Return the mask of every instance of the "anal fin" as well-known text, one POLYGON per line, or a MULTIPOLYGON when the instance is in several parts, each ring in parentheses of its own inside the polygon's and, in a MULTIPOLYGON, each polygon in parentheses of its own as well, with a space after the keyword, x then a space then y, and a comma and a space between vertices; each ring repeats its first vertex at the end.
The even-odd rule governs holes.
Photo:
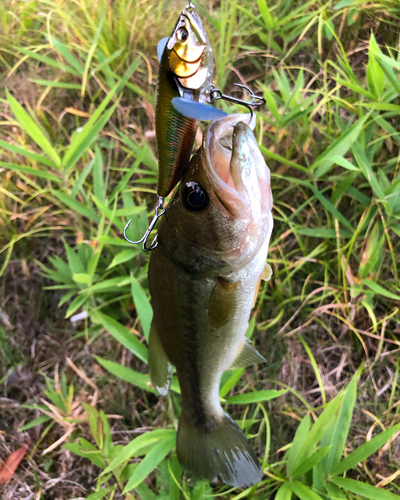
POLYGON ((249 341, 249 340, 245 338, 237 355, 235 359, 229 368, 230 370, 240 368, 244 368, 251 365, 266 362, 266 360, 255 348, 249 341))
POLYGON ((169 361, 161 342, 157 328, 153 319, 150 331, 149 340, 149 369, 151 382, 161 396, 166 396, 170 388, 173 370, 173 366, 169 361))

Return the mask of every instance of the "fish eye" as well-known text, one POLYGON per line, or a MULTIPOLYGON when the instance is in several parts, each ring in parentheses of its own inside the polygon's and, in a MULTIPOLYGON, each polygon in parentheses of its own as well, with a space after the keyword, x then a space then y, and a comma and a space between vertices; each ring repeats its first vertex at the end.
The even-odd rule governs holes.
POLYGON ((186 28, 179 28, 176 33, 176 37, 179 41, 183 41, 183 42, 187 40, 189 35, 188 30, 187 32, 186 28))
POLYGON ((208 206, 209 202, 209 198, 207 193, 201 185, 196 182, 192 181, 193 182, 187 182, 183 190, 181 198, 183 204, 185 208, 191 211, 202 211, 208 206))

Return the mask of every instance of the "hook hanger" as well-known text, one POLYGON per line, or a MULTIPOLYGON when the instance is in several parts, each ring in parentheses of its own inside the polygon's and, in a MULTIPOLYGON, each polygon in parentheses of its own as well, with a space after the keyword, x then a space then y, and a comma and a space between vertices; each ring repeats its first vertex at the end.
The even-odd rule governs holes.
POLYGON ((151 246, 147 246, 147 242, 151 233, 155 227, 158 220, 165 212, 165 208, 163 205, 164 201, 163 197, 158 196, 158 203, 155 214, 149 226, 144 235, 140 240, 136 241, 131 240, 127 237, 126 232, 130 224, 132 219, 129 220, 126 225, 123 232, 125 240, 132 244, 138 244, 143 242, 142 247, 145 252, 153 250, 157 247, 158 243, 158 233, 154 238, 150 245, 151 246))
POLYGON ((217 100, 222 99, 229 102, 244 106, 250 111, 250 122, 253 116, 253 111, 251 106, 261 106, 266 104, 266 101, 263 97, 255 95, 253 91, 248 86, 238 83, 233 84, 239 87, 248 91, 252 99, 250 102, 231 96, 222 93, 222 91, 218 89, 213 85, 211 86, 210 97, 210 102, 213 103, 217 100))

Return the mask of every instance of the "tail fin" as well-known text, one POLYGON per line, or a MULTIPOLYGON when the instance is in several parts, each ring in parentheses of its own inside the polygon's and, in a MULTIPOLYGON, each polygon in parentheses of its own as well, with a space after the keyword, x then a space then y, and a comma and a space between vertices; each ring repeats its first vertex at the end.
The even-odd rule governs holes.
POLYGON ((218 477, 230 486, 244 488, 251 486, 261 481, 262 473, 260 465, 255 452, 246 437, 230 416, 224 414, 222 421, 212 428, 207 430, 199 430, 187 419, 181 417, 177 438, 177 451, 178 459, 182 467, 186 469, 198 478, 212 480, 218 477))

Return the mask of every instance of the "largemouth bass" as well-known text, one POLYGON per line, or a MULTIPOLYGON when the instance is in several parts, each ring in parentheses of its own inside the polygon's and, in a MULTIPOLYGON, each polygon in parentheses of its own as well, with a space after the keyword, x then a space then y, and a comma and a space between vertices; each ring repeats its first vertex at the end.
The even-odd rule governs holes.
POLYGON ((168 392, 174 364, 181 389, 182 409, 177 438, 177 452, 179 461, 183 467, 198 477, 211 480, 218 477, 228 484, 237 487, 246 487, 261 481, 261 470, 256 454, 240 429, 223 410, 219 401, 219 388, 222 373, 231 367, 247 366, 265 360, 245 339, 249 318, 263 273, 270 270, 266 260, 273 223, 271 212, 272 202, 269 171, 260 152, 251 129, 242 120, 244 115, 231 115, 209 125, 204 134, 202 146, 193 157, 159 227, 159 245, 151 254, 149 268, 149 282, 154 317, 150 335, 149 364, 152 382, 162 396, 168 392))
POLYGON ((180 179, 184 169, 189 161, 194 142, 199 119, 210 119, 220 118, 223 112, 210 106, 205 105, 213 74, 213 52, 200 18, 193 5, 191 3, 181 14, 171 36, 162 40, 157 48, 160 61, 156 99, 156 138, 159 167, 157 194, 163 198, 169 194, 180 179), (193 103, 195 107, 195 119, 184 115, 188 104, 190 109, 193 103))

